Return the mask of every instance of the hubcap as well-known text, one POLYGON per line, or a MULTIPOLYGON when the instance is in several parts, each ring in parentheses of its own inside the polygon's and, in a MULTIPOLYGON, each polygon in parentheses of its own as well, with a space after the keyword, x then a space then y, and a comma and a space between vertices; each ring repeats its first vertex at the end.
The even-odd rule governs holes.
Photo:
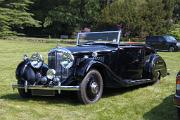
POLYGON ((160 72, 157 73, 157 77, 159 80, 160 74, 160 72))
POLYGON ((170 52, 173 52, 174 50, 173 46, 172 48, 171 46, 169 49, 170 52))
POLYGON ((98 92, 98 88, 99 90, 98 84, 96 82, 92 82, 90 86, 91 90, 91 91, 93 94, 97 94, 98 92))
POLYGON ((160 72, 156 72, 155 77, 156 80, 158 80, 160 76, 160 72))

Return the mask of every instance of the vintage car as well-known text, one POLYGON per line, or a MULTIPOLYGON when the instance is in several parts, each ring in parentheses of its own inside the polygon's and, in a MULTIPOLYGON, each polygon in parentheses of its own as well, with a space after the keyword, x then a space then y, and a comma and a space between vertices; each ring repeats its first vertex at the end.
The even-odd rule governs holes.
POLYGON ((94 103, 98 101, 101 97, 103 92, 103 87, 111 87, 115 88, 132 86, 137 85, 153 82, 157 82, 161 77, 165 77, 167 74, 166 64, 162 58, 156 53, 154 49, 144 44, 121 44, 120 38, 121 34, 121 31, 107 31, 103 32, 92 32, 78 33, 77 38, 77 45, 74 47, 69 47, 63 48, 59 46, 50 50, 48 54, 48 64, 45 64, 43 58, 39 53, 34 53, 29 59, 26 54, 23 61, 17 66, 16 72, 17 84, 12 85, 13 88, 17 88, 20 96, 25 97, 29 97, 32 95, 52 95, 59 94, 63 91, 77 91, 80 101, 85 104, 94 103))
POLYGON ((180 71, 179 71, 176 77, 176 91, 174 99, 175 106, 176 106, 179 118, 180 118, 180 71))

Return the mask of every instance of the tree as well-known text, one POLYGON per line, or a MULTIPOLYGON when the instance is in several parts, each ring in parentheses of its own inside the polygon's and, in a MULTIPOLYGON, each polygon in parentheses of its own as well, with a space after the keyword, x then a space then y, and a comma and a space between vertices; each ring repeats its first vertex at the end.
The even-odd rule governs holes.
POLYGON ((179 23, 175 24, 171 27, 171 28, 169 32, 169 34, 170 34, 176 37, 176 39, 180 40, 180 23, 178 24, 179 23))
POLYGON ((140 8, 144 5, 145 1, 143 0, 119 0, 109 5, 104 9, 102 11, 101 17, 99 21, 100 26, 114 26, 118 24, 122 26, 124 34, 125 33, 131 33, 131 35, 135 36, 139 34, 141 29, 142 21, 142 13, 140 8))
POLYGON ((45 18, 44 24, 43 25, 46 29, 50 30, 49 33, 55 37, 59 37, 60 34, 65 34, 72 35, 74 31, 79 31, 81 28, 86 27, 93 27, 96 25, 98 16, 99 16, 100 12, 100 7, 99 0, 90 0, 92 1, 86 0, 67 0, 69 1, 65 1, 56 3, 56 6, 50 10, 45 18))
POLYGON ((180 41, 180 0, 175 0, 174 8, 173 15, 174 24, 173 25, 169 31, 170 34, 176 37, 176 39, 179 39, 180 41))
POLYGON ((115 25, 120 24, 123 26, 123 31, 126 33, 132 33, 129 35, 134 36, 138 36, 145 37, 146 35, 153 34, 162 34, 166 33, 172 24, 170 23, 171 21, 173 9, 173 1, 169 0, 166 1, 162 0, 118 0, 113 3, 105 8, 102 12, 101 18, 99 22, 102 26, 107 25, 111 25, 111 26, 115 25))
POLYGON ((27 26, 36 26, 36 28, 39 24, 40 23, 32 18, 33 14, 27 12, 28 10, 28 6, 31 2, 28 0, 1 0, 0 3, 0 27, 1 25, 0 32, 0 37, 8 35, 17 34, 17 31, 20 32, 27 26))
POLYGON ((180 21, 180 0, 175 0, 175 2, 173 14, 173 18, 175 21, 176 22, 180 21))

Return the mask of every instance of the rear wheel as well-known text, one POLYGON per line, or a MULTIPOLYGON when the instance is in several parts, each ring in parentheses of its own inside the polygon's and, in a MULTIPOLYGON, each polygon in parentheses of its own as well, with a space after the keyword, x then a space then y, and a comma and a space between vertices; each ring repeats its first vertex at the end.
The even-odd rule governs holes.
POLYGON ((154 72, 153 77, 152 79, 154 79, 152 80, 156 82, 154 83, 159 83, 160 82, 161 74, 158 70, 157 72, 154 72))
MULTIPOLYGON (((29 90, 25 91, 25 89, 19 88, 18 87, 18 92, 21 97, 24 98, 28 98, 32 96, 31 91, 32 90, 29 90)), ((24 86, 24 81, 20 80, 18 80, 18 85, 24 86)))
POLYGON ((78 94, 80 101, 84 103, 85 104, 89 104, 97 102, 101 97, 102 96, 103 88, 103 80, 101 74, 96 70, 90 70, 82 81, 80 85, 80 91, 79 89, 78 94))

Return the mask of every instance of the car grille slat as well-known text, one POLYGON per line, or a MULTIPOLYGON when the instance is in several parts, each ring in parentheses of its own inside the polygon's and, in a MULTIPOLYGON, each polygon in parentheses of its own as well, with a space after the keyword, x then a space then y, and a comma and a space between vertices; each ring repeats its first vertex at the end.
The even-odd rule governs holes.
POLYGON ((54 52, 50 52, 48 55, 48 65, 50 69, 55 69, 56 71, 56 76, 60 78, 62 79, 60 80, 64 80, 68 78, 69 76, 69 69, 66 69, 62 67, 60 63, 61 57, 60 53, 56 52, 58 51, 52 51, 54 52))

